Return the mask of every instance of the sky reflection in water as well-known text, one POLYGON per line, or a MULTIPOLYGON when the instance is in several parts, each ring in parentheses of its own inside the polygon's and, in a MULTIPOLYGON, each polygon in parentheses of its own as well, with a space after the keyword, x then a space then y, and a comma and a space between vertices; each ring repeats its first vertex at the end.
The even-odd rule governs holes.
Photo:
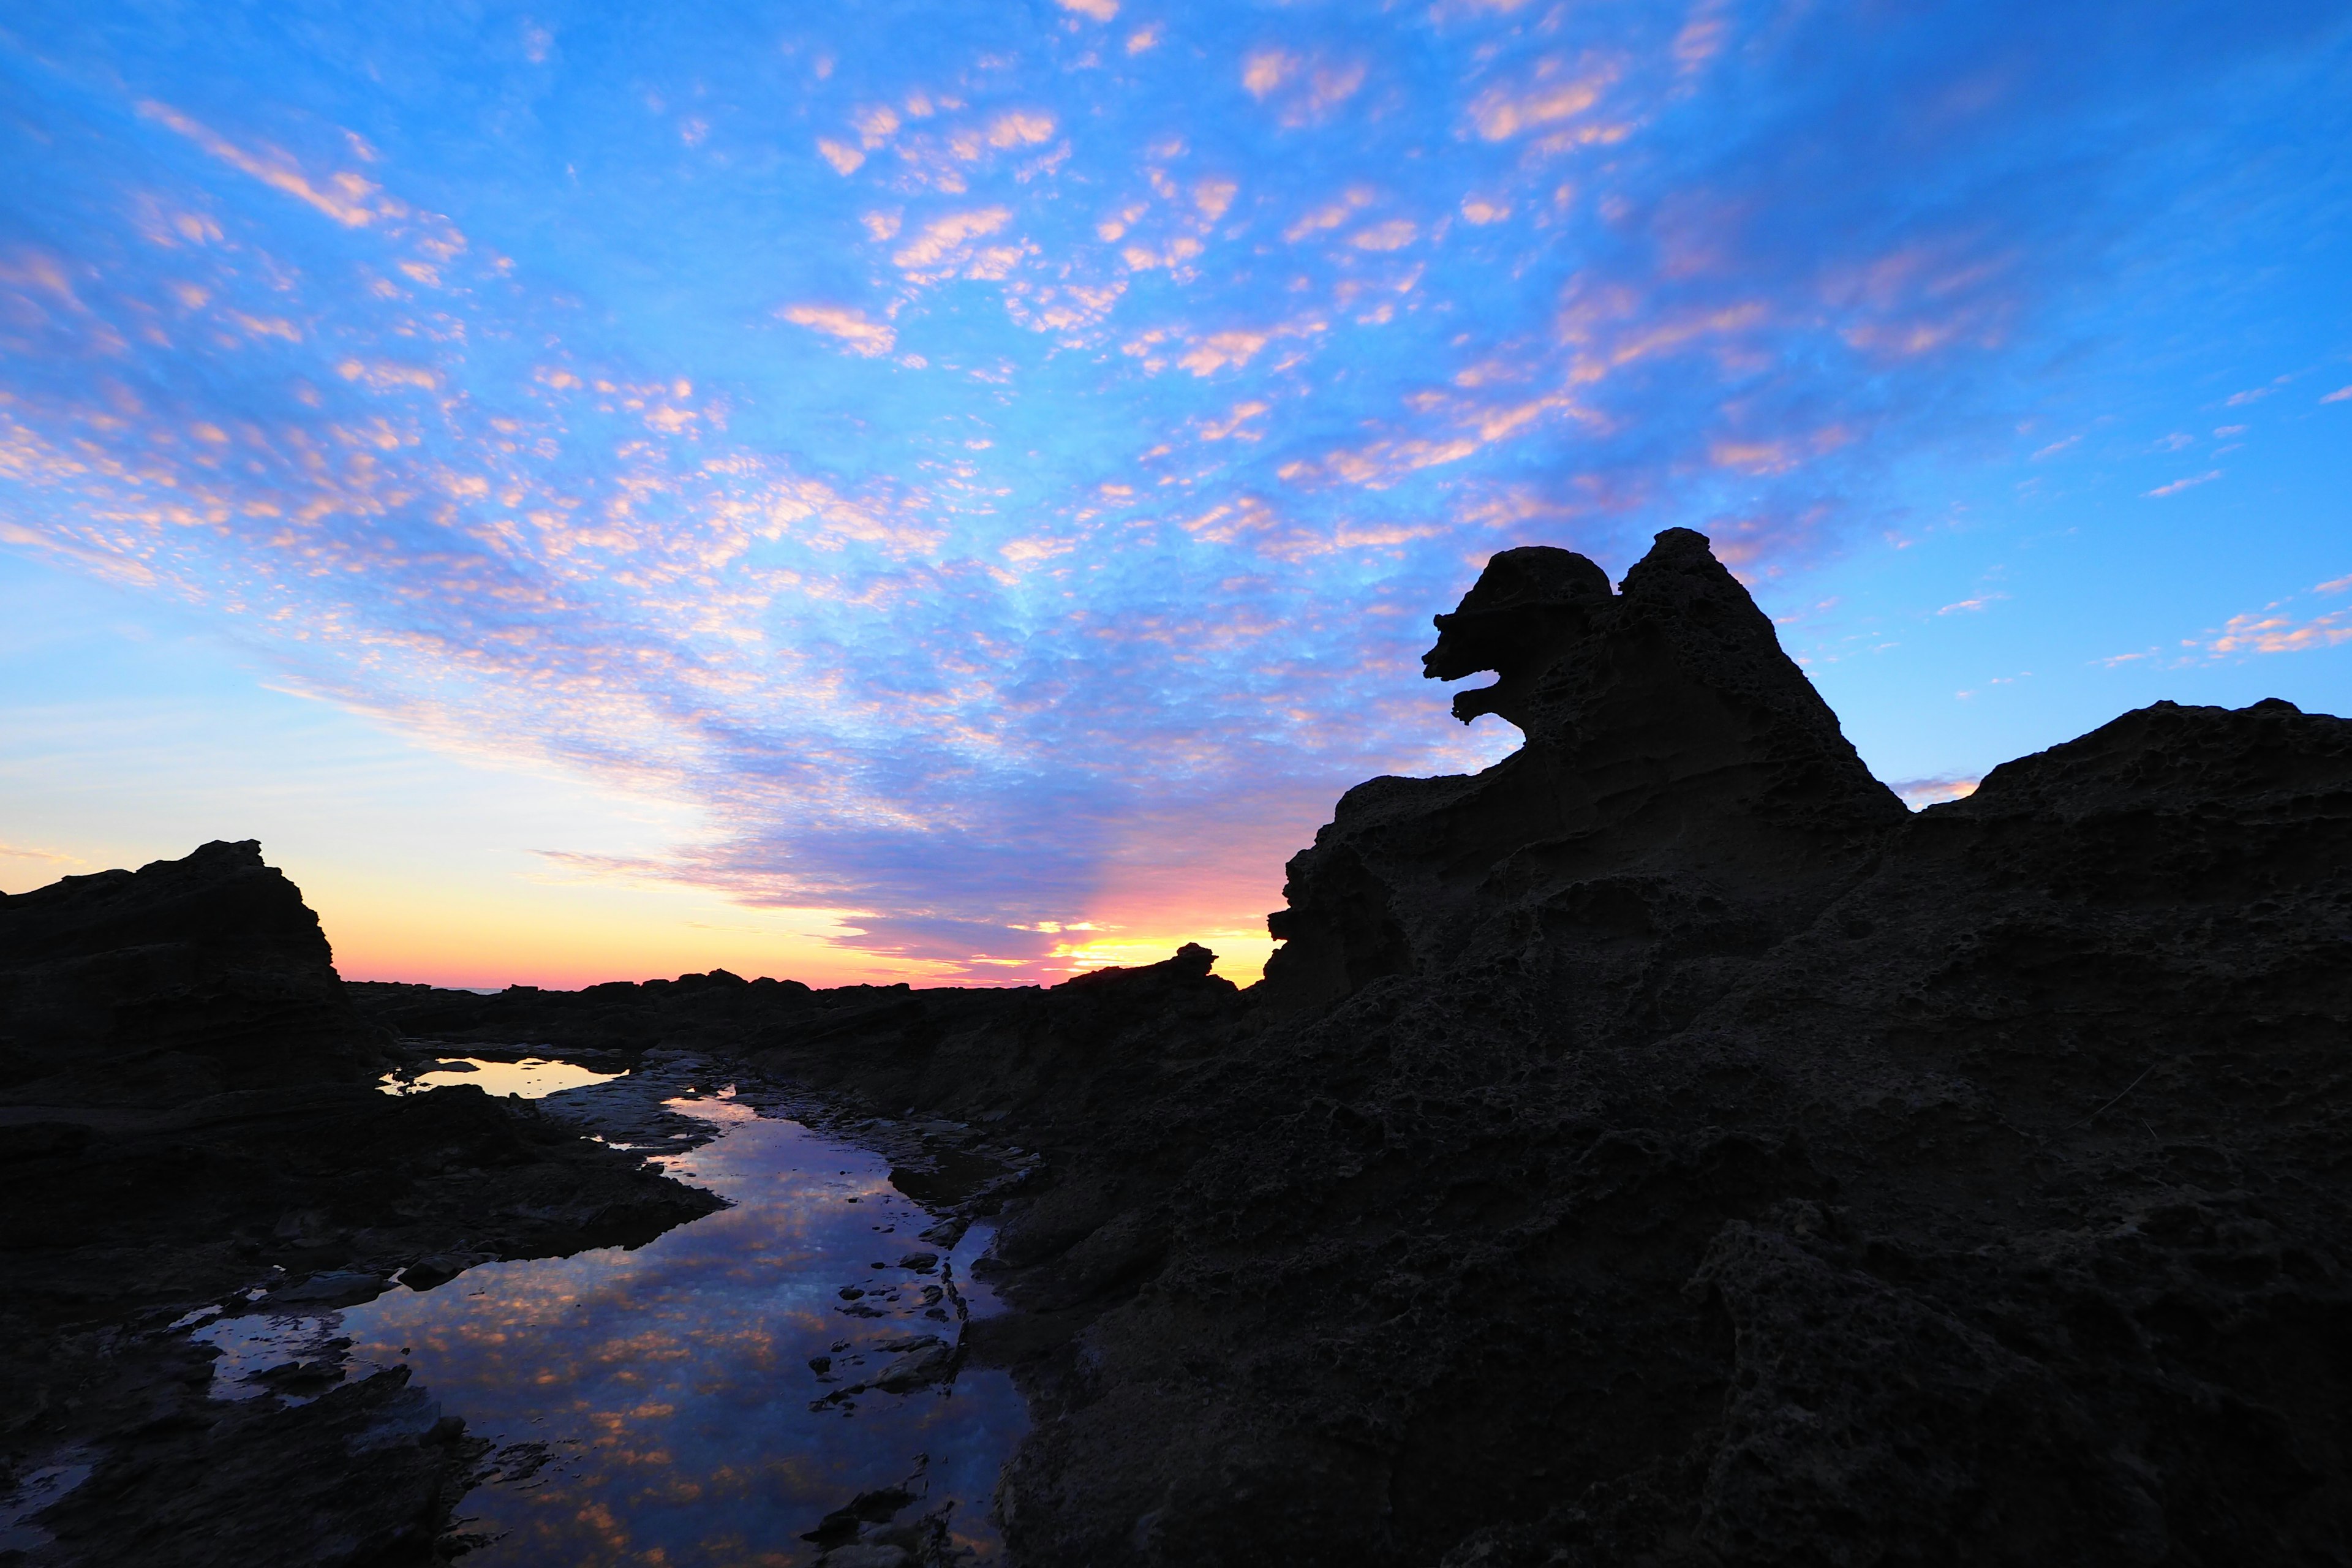
MULTIPOLYGON (((928 1246, 917 1238, 929 1217, 891 1187, 882 1157, 723 1100, 675 1102, 679 1110, 734 1123, 719 1141, 667 1162, 679 1177, 723 1194, 738 1205, 673 1231, 634 1253, 608 1248, 562 1259, 483 1265, 427 1293, 397 1289, 371 1303, 303 1320, 233 1320, 201 1331, 226 1352, 217 1372, 226 1381, 283 1360, 299 1343, 348 1335, 355 1376, 400 1361, 475 1434, 503 1445, 545 1442, 554 1457, 537 1475, 477 1489, 459 1509, 463 1528, 502 1537, 467 1559, 478 1564, 782 1564, 814 1561, 818 1551, 799 1536, 858 1493, 904 1480, 929 1455, 929 1508, 953 1499, 952 1536, 987 1563, 1001 1551, 988 1511, 997 1471, 1027 1423, 1006 1373, 964 1370, 950 1387, 899 1395, 873 1391, 818 1413, 812 1403, 893 1359, 867 1346, 928 1331, 952 1339, 957 1324, 925 1318, 921 1278, 887 1264, 928 1246), (841 1287, 898 1292, 874 1319, 844 1314, 841 1287), (831 1352, 839 1383, 821 1383, 807 1362, 831 1352)), ((978 1230, 945 1257, 976 1316, 991 1310, 992 1298, 965 1276, 989 1238, 978 1230)))
POLYGON ((418 1074, 409 1079, 387 1074, 381 1086, 385 1092, 400 1095, 418 1093, 446 1085, 472 1084, 496 1098, 512 1094, 533 1100, 559 1091, 605 1082, 623 1074, 599 1072, 567 1062, 533 1058, 507 1061, 473 1058, 445 1058, 454 1065, 418 1074))

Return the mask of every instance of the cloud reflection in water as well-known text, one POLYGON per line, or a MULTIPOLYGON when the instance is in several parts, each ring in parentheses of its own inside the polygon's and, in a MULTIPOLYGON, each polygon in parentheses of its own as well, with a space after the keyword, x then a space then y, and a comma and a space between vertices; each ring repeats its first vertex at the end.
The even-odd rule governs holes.
MULTIPOLYGON (((677 1109, 735 1122, 720 1140, 667 1163, 678 1176, 722 1194, 736 1205, 631 1251, 603 1249, 570 1258, 484 1265, 428 1293, 395 1290, 310 1331, 349 1335, 355 1375, 406 1359, 418 1381, 478 1435, 503 1445, 546 1443, 552 1457, 535 1475, 515 1461, 460 1506, 463 1529, 502 1537, 467 1559, 482 1564, 783 1564, 814 1561, 818 1550, 799 1536, 858 1493, 901 1481, 929 1455, 929 1508, 954 1499, 953 1538, 991 1562, 1001 1546, 986 1517, 997 1471, 1026 1422, 1006 1373, 966 1370, 948 1387, 899 1395, 873 1391, 818 1412, 810 1405, 831 1388, 879 1370, 892 1354, 866 1347, 928 1331, 952 1337, 956 1324, 925 1318, 920 1279, 887 1264, 926 1246, 915 1238, 929 1218, 891 1186, 881 1157, 723 1100, 676 1101, 677 1109), (877 1318, 845 1315, 842 1287, 884 1292, 877 1318), (821 1384, 808 1359, 831 1352, 839 1383, 821 1384)), ((989 1238, 976 1230, 947 1257, 976 1314, 992 1303, 964 1275, 989 1238)))

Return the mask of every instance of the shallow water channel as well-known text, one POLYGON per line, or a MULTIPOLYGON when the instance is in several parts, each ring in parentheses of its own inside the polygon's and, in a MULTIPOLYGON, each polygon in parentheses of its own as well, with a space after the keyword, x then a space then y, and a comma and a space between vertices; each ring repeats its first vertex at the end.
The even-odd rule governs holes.
POLYGON ((918 1238, 933 1218, 893 1186, 885 1157, 730 1098, 672 1099, 669 1109, 717 1126, 717 1140, 661 1161, 678 1178, 725 1195, 735 1206, 678 1227, 635 1250, 601 1249, 566 1258, 481 1264, 425 1292, 396 1288, 371 1302, 307 1316, 247 1316, 214 1321, 195 1331, 223 1352, 214 1374, 216 1397, 293 1393, 287 1363, 332 1363, 340 1350, 344 1378, 400 1363, 475 1436, 497 1444, 487 1479, 459 1507, 459 1529, 480 1542, 467 1564, 665 1564, 670 1567, 811 1563, 849 1527, 811 1542, 823 1520, 865 1495, 869 1519, 887 1512, 891 1488, 910 1493, 896 1521, 939 1517, 929 1536, 950 1555, 985 1564, 1002 1554, 989 1510, 996 1474, 1026 1425, 1008 1373, 960 1367, 934 1382, 966 1319, 998 1310, 968 1268, 990 1238, 976 1226, 950 1248, 918 1238))

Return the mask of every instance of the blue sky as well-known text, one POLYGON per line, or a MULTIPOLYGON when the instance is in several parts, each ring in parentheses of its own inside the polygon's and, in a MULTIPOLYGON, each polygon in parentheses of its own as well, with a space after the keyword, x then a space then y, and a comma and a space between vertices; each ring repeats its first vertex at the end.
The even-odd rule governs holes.
POLYGON ((1416 664, 1430 630, 1496 548, 1560 542, 1622 572, 1660 528, 1699 527, 1752 585, 1878 773, 1927 798, 2154 698, 2345 710, 2352 694, 2352 34, 2338 5, 1646 4, 1201 5, 1048 0, 992 7, 106 5, 23 9, 0 36, 0 705, 1 887, 256 835, 320 904, 350 972, 488 983, 706 966, 831 978, 1037 980, 1202 937, 1254 970, 1286 858, 1359 777, 1483 766, 1516 740, 1499 719, 1462 731, 1416 664))

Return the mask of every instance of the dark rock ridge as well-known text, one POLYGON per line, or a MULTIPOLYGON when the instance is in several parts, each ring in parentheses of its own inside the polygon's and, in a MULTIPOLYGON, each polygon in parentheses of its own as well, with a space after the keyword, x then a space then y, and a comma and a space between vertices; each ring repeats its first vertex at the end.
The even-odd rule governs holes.
POLYGON ((209 843, 184 859, 67 879, 29 893, 0 897, 0 1094, 17 1104, 171 1107, 226 1091, 333 1082, 369 1083, 389 1065, 386 1031, 362 1022, 341 990, 326 938, 293 883, 262 861, 257 842, 209 843))
POLYGON ((194 1307, 312 1310, 374 1297, 404 1268, 408 1288, 429 1288, 477 1261, 638 1243, 719 1205, 530 1107, 465 1086, 394 1099, 374 1084, 398 1053, 393 1031, 361 1018, 334 973, 327 942, 297 889, 247 843, 207 845, 185 859, 68 880, 0 901, 0 1172, 8 1190, 0 1226, 0 1495, 58 1454, 86 1454, 93 1471, 40 1521, 54 1539, 34 1560, 49 1564, 429 1563, 473 1451, 402 1373, 380 1373, 304 1405, 208 1399, 209 1351, 163 1327, 194 1307))
MULTIPOLYGON (((2270 700, 2239 711, 2160 703, 1992 773, 1971 798, 1909 816, 1864 770, 1756 607, 1695 533, 1670 531, 1613 593, 1598 566, 1563 551, 1506 551, 1440 627, 1432 676, 1497 675, 1454 707, 1517 723, 1526 747, 1476 777, 1369 783, 1293 862, 1267 980, 1236 993, 1202 951, 1044 990, 818 990, 725 975, 483 997, 410 986, 345 989, 415 1052, 451 1041, 611 1060, 670 1049, 802 1084, 908 1129, 974 1123, 1043 1157, 990 1177, 970 1214, 1001 1208, 996 1286, 1023 1310, 970 1326, 965 1353, 1014 1369, 1036 1419, 999 1493, 1007 1539, 1026 1564, 1384 1565, 2312 1564, 2352 1560, 2352 723, 2270 700)), ((956 1184, 954 1138, 924 1136, 900 1182, 956 1184)))
MULTIPOLYGON (((1477 777, 1375 781, 1352 792, 1290 873, 1265 984, 1235 994, 1192 960, 1042 991, 767 994, 629 990, 629 1029, 695 1039, 883 1110, 984 1119, 1048 1157, 1013 1191, 998 1243, 999 1287, 1027 1310, 974 1329, 973 1353, 1014 1366, 1038 1419, 1000 1496, 1008 1538, 1030 1564, 2305 1564, 2352 1558, 2352 726, 2273 700, 2236 711, 2160 703, 1990 774, 1972 797, 1911 816, 1869 776, 1750 600, 1696 534, 1675 530, 1612 591, 1593 564, 1559 550, 1504 552, 1440 628, 1432 676, 1498 675, 1455 703, 1520 725, 1527 746, 1477 777)), ((625 1009, 607 1001, 513 1000, 498 1026, 580 1030, 625 1009)))
POLYGON ((1327 1005, 1385 975, 1428 973, 1529 947, 1528 933, 1546 930, 1539 963, 1582 971, 1606 944, 1643 934, 1663 914, 1687 952, 1750 951, 1808 919, 1864 858, 1874 837, 1907 816, 1899 800, 1868 773, 1825 704, 1779 646, 1770 624, 1695 531, 1666 532, 1614 595, 1595 563, 1563 550, 1538 546, 1498 552, 1454 613, 1436 617, 1441 637, 1423 658, 1426 675, 1450 680, 1494 669, 1497 682, 1456 695, 1454 712, 1465 722, 1493 711, 1522 729, 1521 750, 1475 777, 1378 778, 1349 791, 1314 845, 1289 862, 1286 909, 1268 919, 1282 946, 1266 968, 1266 999, 1277 1007, 1327 1005))

